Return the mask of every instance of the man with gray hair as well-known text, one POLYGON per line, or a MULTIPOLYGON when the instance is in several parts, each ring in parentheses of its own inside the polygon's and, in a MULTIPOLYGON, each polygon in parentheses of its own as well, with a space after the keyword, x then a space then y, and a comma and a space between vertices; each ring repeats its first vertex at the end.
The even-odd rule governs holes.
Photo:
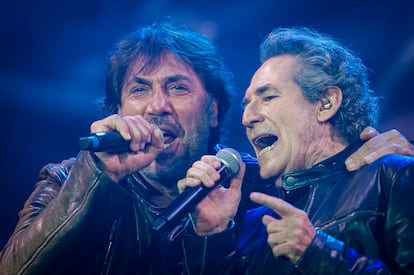
MULTIPOLYGON (((243 100, 243 122, 248 137, 257 155, 261 177, 272 180, 280 189, 278 196, 255 192, 250 194, 251 200, 263 206, 250 210, 241 218, 234 220, 242 186, 243 168, 233 179, 229 188, 216 188, 196 207, 184 238, 186 272, 193 274, 214 272, 236 274, 327 274, 371 273, 375 274, 414 273, 414 158, 396 154, 388 155, 356 171, 346 171, 345 160, 360 144, 359 135, 366 126, 378 124, 378 99, 370 89, 366 68, 358 57, 332 38, 307 28, 292 28, 279 28, 272 31, 261 44, 260 51, 262 64, 254 74, 243 100)), ((220 176, 215 172, 220 162, 213 156, 204 156, 187 171, 187 176, 178 183, 180 190, 202 184, 209 186, 220 176)))

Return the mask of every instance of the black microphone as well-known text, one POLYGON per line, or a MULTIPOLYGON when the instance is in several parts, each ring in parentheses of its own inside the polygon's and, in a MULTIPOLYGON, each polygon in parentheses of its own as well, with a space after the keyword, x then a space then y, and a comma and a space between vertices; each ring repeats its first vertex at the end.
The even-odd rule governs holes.
POLYGON ((187 188, 163 211, 160 214, 153 224, 151 229, 158 231, 165 229, 168 226, 172 226, 176 222, 181 219, 187 214, 191 212, 194 207, 213 189, 217 186, 224 183, 228 179, 237 174, 240 169, 242 159, 239 152, 231 148, 224 148, 217 152, 216 156, 221 160, 222 165, 219 170, 220 178, 213 187, 209 188, 202 185, 196 186, 198 187, 187 188))
POLYGON ((93 133, 88 136, 79 138, 79 146, 81 150, 88 150, 94 152, 106 152, 119 153, 126 152, 130 151, 130 141, 125 140, 118 132, 96 132, 98 133, 93 133))

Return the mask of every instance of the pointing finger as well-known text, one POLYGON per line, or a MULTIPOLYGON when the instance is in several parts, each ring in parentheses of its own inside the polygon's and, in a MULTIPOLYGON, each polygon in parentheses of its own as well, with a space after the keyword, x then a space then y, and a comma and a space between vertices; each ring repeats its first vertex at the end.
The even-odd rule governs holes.
POLYGON ((288 216, 297 212, 299 210, 298 209, 281 199, 265 194, 257 192, 252 192, 250 195, 250 199, 255 202, 259 204, 265 205, 272 209, 283 218, 283 217, 288 216))

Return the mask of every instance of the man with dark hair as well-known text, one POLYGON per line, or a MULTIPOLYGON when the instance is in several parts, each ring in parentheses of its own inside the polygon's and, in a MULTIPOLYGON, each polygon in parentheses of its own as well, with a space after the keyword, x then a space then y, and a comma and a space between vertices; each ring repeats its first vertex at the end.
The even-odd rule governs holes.
MULTIPOLYGON (((99 152, 81 151, 76 157, 54 164, 47 165, 41 170, 38 183, 19 214, 20 218, 12 235, 0 255, 0 274, 180 274, 182 266, 181 239, 185 218, 164 232, 153 232, 152 227, 153 221, 178 196, 177 181, 185 176, 186 169, 204 154, 216 154, 215 146, 219 141, 224 119, 232 101, 233 87, 232 75, 218 55, 216 49, 206 37, 183 26, 178 26, 167 22, 155 24, 138 29, 118 42, 109 56, 106 77, 106 96, 102 105, 111 113, 107 117, 91 123, 90 132, 117 132, 126 140, 130 141, 130 152, 99 152)), ((379 136, 375 131, 362 138, 371 138, 355 157, 356 168, 363 163, 362 157, 374 152, 387 153, 369 145, 381 143, 390 137, 390 132, 379 136)), ((244 156, 244 160, 248 165, 245 187, 254 190, 257 166, 254 159, 244 156)), ((250 202, 246 200, 241 210, 249 206, 250 202)), ((398 138, 394 144, 401 144, 398 138)))
POLYGON ((232 74, 220 58, 215 48, 206 37, 185 27, 168 22, 162 22, 139 28, 126 36, 116 44, 109 56, 106 74, 106 95, 102 105, 112 114, 91 124, 91 132, 119 132, 123 138, 130 141, 130 152, 96 152, 82 151, 75 157, 57 164, 49 164, 42 169, 36 188, 26 202, 15 230, 1 254, 0 274, 32 273, 43 274, 146 274, 163 273, 176 274, 181 272, 180 238, 182 227, 181 222, 167 234, 156 235, 151 230, 152 221, 178 194, 176 182, 185 175, 186 169, 203 154, 215 152, 214 147, 219 141, 221 128, 234 92, 232 74))

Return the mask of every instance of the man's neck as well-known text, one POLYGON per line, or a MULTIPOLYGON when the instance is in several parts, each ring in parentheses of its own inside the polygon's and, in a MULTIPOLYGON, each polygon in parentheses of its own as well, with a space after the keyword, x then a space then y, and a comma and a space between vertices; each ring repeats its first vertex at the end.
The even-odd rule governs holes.
POLYGON ((309 168, 320 162, 329 158, 335 155, 345 149, 349 145, 346 141, 334 134, 332 134, 334 130, 331 125, 325 124, 317 131, 320 133, 317 138, 314 138, 314 141, 308 149, 305 166, 305 168, 309 168))
MULTIPOLYGON (((156 181, 144 176, 143 174, 140 174, 140 177, 142 177, 148 187, 148 191, 149 191, 148 195, 151 202, 152 203, 160 207, 165 207, 169 205, 178 195, 179 193, 176 185, 169 185, 156 181)), ((172 178, 171 181, 173 181, 172 178)))

